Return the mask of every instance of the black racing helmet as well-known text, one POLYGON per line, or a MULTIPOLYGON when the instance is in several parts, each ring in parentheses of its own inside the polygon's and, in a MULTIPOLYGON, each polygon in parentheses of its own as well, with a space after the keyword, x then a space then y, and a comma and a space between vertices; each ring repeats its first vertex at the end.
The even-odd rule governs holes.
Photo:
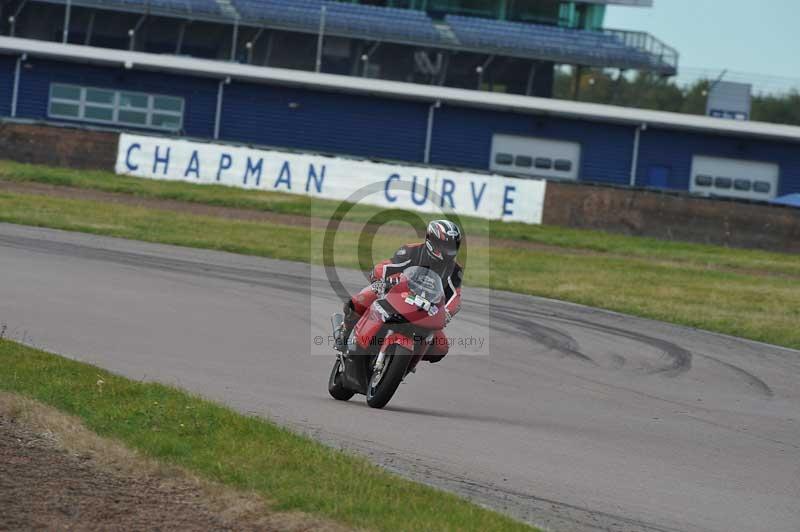
POLYGON ((430 222, 427 228, 425 243, 426 251, 430 259, 432 265, 441 265, 443 271, 450 270, 455 261, 457 255, 461 244, 462 234, 458 226, 454 223, 447 220, 435 220, 430 222))

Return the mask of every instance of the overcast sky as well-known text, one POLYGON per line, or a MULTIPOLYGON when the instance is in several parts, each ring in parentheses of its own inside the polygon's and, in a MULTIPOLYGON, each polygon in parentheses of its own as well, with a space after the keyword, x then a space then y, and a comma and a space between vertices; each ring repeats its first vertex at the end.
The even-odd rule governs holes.
POLYGON ((647 31, 680 51, 680 66, 721 70, 725 68, 736 71, 796 79, 800 87, 800 0, 654 0, 654 8, 641 8, 608 6, 605 26, 611 28, 647 31))

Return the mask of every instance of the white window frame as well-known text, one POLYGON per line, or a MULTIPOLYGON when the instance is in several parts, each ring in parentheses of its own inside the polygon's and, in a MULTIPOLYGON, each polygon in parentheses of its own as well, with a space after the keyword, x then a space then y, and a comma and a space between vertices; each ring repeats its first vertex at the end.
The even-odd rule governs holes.
POLYGON ((50 84, 49 91, 47 115, 52 118, 74 120, 78 121, 150 129, 154 129, 173 132, 182 130, 185 101, 182 97, 163 94, 154 94, 135 91, 113 89, 54 82, 50 84), (95 90, 113 93, 112 103, 103 103, 87 102, 86 96, 88 90, 95 90), (180 102, 180 111, 156 109, 154 103, 155 99, 161 97, 173 99, 180 102), (78 105, 78 116, 51 113, 51 103, 78 105), (126 105, 121 105, 121 97, 122 93, 145 97, 147 101, 147 107, 137 107, 126 105), (111 120, 86 117, 86 107, 93 107, 113 110, 111 120), (55 87, 65 87, 79 90, 80 95, 78 100, 54 97, 53 93, 55 87), (120 111, 133 111, 145 114, 145 124, 120 120, 119 115, 120 111), (153 124, 154 115, 164 115, 177 118, 178 122, 176 126, 153 124))

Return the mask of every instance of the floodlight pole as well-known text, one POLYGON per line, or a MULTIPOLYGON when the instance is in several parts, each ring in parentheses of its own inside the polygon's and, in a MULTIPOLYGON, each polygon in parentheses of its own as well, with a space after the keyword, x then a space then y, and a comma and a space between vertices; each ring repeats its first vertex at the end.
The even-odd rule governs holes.
POLYGON ((95 22, 95 17, 96 13, 95 11, 91 11, 84 40, 84 45, 90 45, 93 34, 95 22))
POLYGON ((478 83, 477 90, 481 90, 483 83, 484 78, 484 74, 486 70, 491 64, 494 61, 495 57, 494 55, 489 55, 482 65, 480 65, 475 69, 478 76, 478 83))
POLYGON ((382 43, 376 41, 366 53, 362 54, 361 58, 362 62, 362 77, 368 77, 368 72, 369 62, 371 57, 382 43))
POLYGON ((135 47, 135 38, 137 33, 146 19, 146 15, 142 15, 137 21, 136 25, 132 28, 128 30, 129 42, 129 50, 133 51, 135 47))
POLYGON ((23 0, 12 15, 8 18, 10 25, 10 36, 14 38, 15 34, 16 22, 20 13, 27 3, 27 0, 23 0))
POLYGON ((230 61, 236 61, 236 56, 238 40, 239 26, 239 22, 238 17, 234 22, 231 48, 230 57, 230 61))
POLYGON ((573 90, 573 100, 577 101, 580 95, 580 86, 583 69, 582 65, 575 65, 575 72, 573 90))
POLYGON ((256 44, 260 38, 264 31, 264 27, 260 27, 257 31, 253 37, 246 43, 247 53, 247 63, 252 65, 253 59, 254 49, 256 44))
POLYGON ((66 44, 68 41, 69 29, 71 13, 71 0, 67 0, 65 7, 65 15, 63 31, 62 36, 62 43, 66 44))
POLYGON ((263 64, 263 66, 269 66, 269 64, 272 54, 274 39, 274 31, 270 29, 269 34, 263 64))
POLYGON ((315 67, 315 72, 321 72, 323 46, 325 27, 326 22, 327 6, 323 5, 321 6, 320 21, 319 32, 318 36, 317 51, 315 67))
POLYGON ((531 64, 531 68, 530 68, 526 86, 526 93, 525 91, 526 96, 530 96, 533 90, 533 86, 536 74, 537 68, 537 62, 532 60, 531 64))
POLYGON ((183 43, 185 38, 185 34, 187 23, 186 21, 182 21, 180 25, 176 43, 175 54, 180 55, 182 51, 183 43))

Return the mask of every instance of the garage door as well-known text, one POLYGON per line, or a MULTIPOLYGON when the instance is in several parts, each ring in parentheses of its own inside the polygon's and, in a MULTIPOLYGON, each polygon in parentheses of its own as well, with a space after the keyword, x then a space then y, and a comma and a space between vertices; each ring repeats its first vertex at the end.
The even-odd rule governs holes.
POLYGON ((577 143, 540 138, 495 134, 493 137, 490 166, 492 171, 523 176, 577 180, 579 173, 581 146, 577 143))
POLYGON ((759 200, 769 200, 777 197, 779 182, 779 166, 773 163, 704 156, 694 156, 692 167, 692 178, 690 186, 691 192, 708 196, 717 196, 759 200))

